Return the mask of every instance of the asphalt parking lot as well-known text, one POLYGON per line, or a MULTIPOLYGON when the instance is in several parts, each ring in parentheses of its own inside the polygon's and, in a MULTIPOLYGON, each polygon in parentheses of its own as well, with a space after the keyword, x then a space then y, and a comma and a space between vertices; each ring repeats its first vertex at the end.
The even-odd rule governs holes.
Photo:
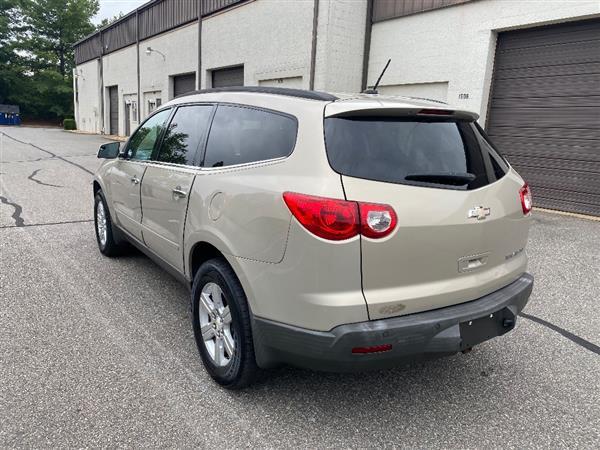
POLYGON ((484 447, 599 448, 600 440, 600 222, 535 211, 528 251, 536 285, 530 302, 513 332, 475 348, 471 353, 386 371, 347 375, 326 374, 287 368, 266 372, 258 384, 243 392, 227 392, 216 386, 203 369, 192 337, 187 290, 140 253, 110 260, 97 251, 92 220, 92 174, 100 161, 94 156, 103 137, 68 133, 57 129, 0 127, 0 447, 112 447, 116 446, 185 447, 358 447, 480 448, 484 447))

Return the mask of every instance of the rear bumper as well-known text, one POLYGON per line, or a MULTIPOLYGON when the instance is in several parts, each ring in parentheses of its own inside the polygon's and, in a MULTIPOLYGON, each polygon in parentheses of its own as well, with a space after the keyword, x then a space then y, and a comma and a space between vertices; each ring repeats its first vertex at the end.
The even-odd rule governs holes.
POLYGON ((516 317, 527 303, 533 287, 533 276, 524 273, 519 279, 499 290, 473 301, 439 309, 398 317, 338 326, 327 332, 309 330, 255 317, 253 325, 255 351, 258 365, 264 368, 272 367, 282 363, 318 370, 341 372, 392 367, 411 360, 432 358, 453 354, 496 336, 503 335, 514 328, 516 317), (368 347, 391 344, 391 351, 363 354, 352 353, 352 349, 358 347, 368 347))

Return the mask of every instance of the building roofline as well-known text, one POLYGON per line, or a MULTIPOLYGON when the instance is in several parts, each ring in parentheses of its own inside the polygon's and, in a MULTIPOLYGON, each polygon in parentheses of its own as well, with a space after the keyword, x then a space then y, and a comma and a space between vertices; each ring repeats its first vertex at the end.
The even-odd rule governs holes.
MULTIPOLYGON (((76 41, 70 46, 73 48, 90 39, 96 36, 131 17, 151 7, 151 6, 165 0, 150 0, 124 15, 118 19, 76 41)), ((242 5, 253 0, 239 0, 231 4, 227 4, 213 10, 206 14, 199 14, 202 18, 207 17, 222 11, 242 5)), ((178 24, 175 28, 185 25, 186 24, 178 24)), ((194 21, 198 20, 198 16, 192 20, 194 21)))
POLYGON ((102 32, 118 24, 131 16, 135 15, 136 13, 145 9, 155 3, 162 1, 163 0, 150 0, 124 15, 116 20, 93 32, 89 34, 72 44, 72 47, 74 47, 102 32))

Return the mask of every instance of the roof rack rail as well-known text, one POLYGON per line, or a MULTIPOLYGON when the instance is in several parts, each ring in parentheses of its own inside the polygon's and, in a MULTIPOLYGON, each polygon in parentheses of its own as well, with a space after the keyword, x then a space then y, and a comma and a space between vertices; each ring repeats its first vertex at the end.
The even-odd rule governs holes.
POLYGON ((238 87, 229 87, 205 89, 192 91, 178 96, 176 98, 199 94, 226 92, 244 92, 259 93, 279 95, 324 101, 334 101, 338 99, 338 97, 328 93, 317 91, 300 89, 272 87, 250 86, 242 86, 238 87))

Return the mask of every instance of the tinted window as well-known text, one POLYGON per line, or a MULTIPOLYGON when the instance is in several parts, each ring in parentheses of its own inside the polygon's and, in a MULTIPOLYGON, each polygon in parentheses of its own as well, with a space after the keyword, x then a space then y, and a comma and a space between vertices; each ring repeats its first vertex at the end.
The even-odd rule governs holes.
POLYGON ((328 158, 333 169, 342 174, 372 180, 396 183, 438 185, 450 186, 456 189, 473 189, 489 183, 479 145, 473 129, 468 122, 463 122, 436 120, 421 120, 413 118, 381 117, 335 117, 325 119, 325 135, 328 158))
POLYGON ((497 179, 501 178, 508 172, 509 166, 506 160, 499 152, 492 142, 490 141, 489 137, 481 127, 477 124, 475 124, 476 132, 479 138, 481 149, 489 154, 490 159, 494 173, 497 179))
POLYGON ((173 118, 166 129, 161 145, 158 157, 159 161, 185 165, 193 165, 197 150, 200 144, 204 140, 212 111, 212 106, 208 105, 196 105, 192 106, 186 106, 178 108, 173 118))
POLYGON ((157 140, 159 138, 164 127, 165 122, 171 113, 169 108, 158 113, 151 117, 139 127, 130 139, 127 148, 126 157, 137 160, 147 160, 151 159, 153 150, 157 140))
POLYGON ((296 140, 297 124, 295 119, 279 114, 250 108, 220 105, 217 110, 210 131, 204 164, 207 167, 216 167, 240 164, 288 156, 293 149, 296 140))

